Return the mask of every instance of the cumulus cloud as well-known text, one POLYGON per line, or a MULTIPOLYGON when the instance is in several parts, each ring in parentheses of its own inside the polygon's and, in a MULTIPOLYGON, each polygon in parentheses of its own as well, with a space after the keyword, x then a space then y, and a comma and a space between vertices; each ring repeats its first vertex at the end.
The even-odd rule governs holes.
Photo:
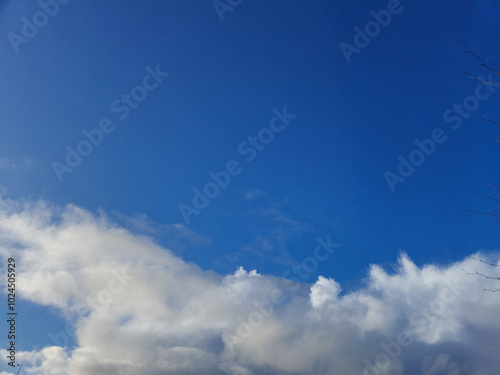
POLYGON ((14 257, 21 266, 18 273, 20 297, 40 305, 58 309, 74 326, 77 346, 71 347, 58 335, 59 344, 18 354, 27 372, 41 375, 148 374, 222 374, 261 375, 269 374, 410 375, 479 375, 496 373, 500 363, 497 353, 500 334, 500 323, 497 318, 500 304, 496 294, 483 292, 483 288, 491 288, 491 280, 466 276, 462 269, 489 273, 492 267, 469 258, 446 267, 431 265, 417 267, 406 254, 401 254, 393 271, 389 272, 376 265, 370 267, 364 287, 345 294, 340 284, 330 277, 321 277, 313 284, 298 283, 238 267, 233 274, 220 275, 184 261, 146 235, 131 232, 112 222, 102 214, 96 215, 76 206, 57 207, 45 202, 30 203, 0 200, 0 254, 3 258, 14 257))

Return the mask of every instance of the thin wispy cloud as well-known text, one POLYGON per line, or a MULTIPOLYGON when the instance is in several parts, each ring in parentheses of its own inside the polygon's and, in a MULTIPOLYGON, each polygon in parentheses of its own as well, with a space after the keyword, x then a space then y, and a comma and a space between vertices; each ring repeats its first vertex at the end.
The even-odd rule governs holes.
POLYGON ((268 194, 263 190, 258 188, 252 188, 247 190, 244 193, 244 197, 245 199, 250 201, 255 199, 258 197, 264 196, 268 194))
POLYGON ((27 169, 31 167, 31 166, 35 164, 35 160, 31 158, 25 158, 20 161, 16 162, 11 159, 4 157, 0 157, 0 170, 10 170, 18 168, 27 169))
MULTIPOLYGON (((286 199, 278 200, 270 198, 266 191, 258 189, 252 189, 246 192, 250 194, 250 200, 255 200, 251 206, 244 214, 250 221, 247 231, 251 239, 249 242, 241 246, 239 250, 233 252, 225 257, 233 261, 241 261, 246 258, 249 254, 262 260, 285 264, 291 264, 295 261, 288 251, 288 247, 295 240, 304 234, 311 231, 310 226, 306 223, 288 213, 285 203, 286 199)), ((248 194, 245 194, 245 199, 248 199, 248 194)))
POLYGON ((10 169, 15 167, 17 165, 9 159, 5 157, 0 157, 0 170, 10 169))

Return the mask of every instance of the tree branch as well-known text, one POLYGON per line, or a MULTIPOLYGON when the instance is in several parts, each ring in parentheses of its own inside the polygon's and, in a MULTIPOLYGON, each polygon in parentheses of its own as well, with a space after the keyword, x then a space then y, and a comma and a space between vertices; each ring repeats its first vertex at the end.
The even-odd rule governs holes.
POLYGON ((484 115, 484 116, 488 121, 493 123, 497 125, 500 125, 500 123, 496 121, 492 120, 491 119, 486 116, 488 115, 484 115))
POLYGON ((469 258, 473 259, 482 263, 497 267, 500 267, 500 265, 488 262, 481 259, 476 258, 472 256, 469 256, 469 258))
POLYGON ((495 277, 488 276, 478 272, 477 270, 474 272, 468 272, 463 269, 462 270, 468 275, 478 275, 484 277, 486 279, 500 280, 500 277, 497 276, 495 277))
MULTIPOLYGON (((458 41, 462 43, 467 48, 468 52, 469 53, 473 55, 476 59, 480 61, 481 65, 488 69, 491 72, 497 76, 500 77, 500 71, 493 69, 497 67, 493 64, 494 68, 491 67, 486 63, 482 60, 482 58, 472 51, 468 45, 462 40, 458 36, 458 41)), ((498 85, 494 85, 490 82, 486 81, 486 82, 478 80, 480 82, 490 84, 494 86, 498 85)), ((470 77, 474 79, 476 78, 472 77, 470 77)), ((497 81, 492 81, 495 82, 499 82, 497 81)))

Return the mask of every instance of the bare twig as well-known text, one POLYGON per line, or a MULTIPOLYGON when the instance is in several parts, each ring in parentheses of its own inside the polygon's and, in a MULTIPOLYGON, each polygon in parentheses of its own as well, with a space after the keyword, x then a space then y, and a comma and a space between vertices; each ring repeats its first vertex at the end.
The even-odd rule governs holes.
POLYGON ((496 121, 492 120, 491 119, 486 116, 488 115, 484 115, 484 116, 488 121, 493 123, 497 125, 500 125, 500 123, 496 121))
MULTIPOLYGON (((500 77, 500 72, 491 67, 486 63, 482 60, 482 58, 472 51, 468 45, 462 40, 459 38, 458 37, 458 41, 465 45, 468 51, 468 53, 472 54, 476 59, 480 61, 481 65, 488 69, 491 72, 497 76, 500 77)), ((492 84, 491 82, 481 82, 483 83, 487 83, 492 84)), ((494 64, 493 65, 495 68, 494 64)), ((473 78, 475 77, 470 77, 473 78)), ((493 81, 496 82, 498 81, 493 81)), ((498 85, 493 85, 496 86, 498 85)))
POLYGON ((500 87, 500 84, 497 84, 497 82, 500 82, 500 81, 496 80, 490 81, 481 80, 468 74, 469 73, 464 72, 464 73, 467 77, 472 79, 477 82, 490 85, 496 87, 500 87))
MULTIPOLYGON (((473 272, 469 272, 464 269, 462 269, 466 274, 467 275, 478 275, 487 279, 500 281, 500 277, 498 276, 489 276, 477 271, 473 272)), ((469 256, 469 258, 473 259, 480 262, 491 266, 500 267, 500 265, 488 262, 478 258, 472 257, 474 256, 469 256)), ((494 293, 500 290, 500 288, 496 289, 486 289, 486 288, 482 290, 488 291, 494 293)))
POLYGON ((481 259, 476 258, 472 256, 469 256, 469 258, 473 259, 482 263, 497 267, 500 267, 500 265, 488 262, 481 259))
POLYGON ((500 202, 500 199, 498 198, 491 197, 489 196, 485 196, 480 194, 476 192, 473 193, 480 197, 493 200, 499 202, 500 202))
POLYGON ((500 290, 500 289, 490 290, 492 289, 484 289, 485 291, 489 291, 493 293, 495 293, 495 292, 500 290))
POLYGON ((486 60, 487 62, 492 64, 494 69, 498 72, 500 72, 500 71, 496 66, 494 62, 490 60, 486 60))
POLYGON ((459 206, 460 207, 457 207, 463 211, 477 213, 482 214, 493 217, 498 218, 500 218, 500 213, 495 211, 488 212, 476 210, 465 209, 459 206))
POLYGON ((474 272, 469 272, 462 269, 467 275, 478 275, 484 277, 486 279, 500 280, 500 277, 496 276, 488 276, 478 272, 477 270, 474 272))

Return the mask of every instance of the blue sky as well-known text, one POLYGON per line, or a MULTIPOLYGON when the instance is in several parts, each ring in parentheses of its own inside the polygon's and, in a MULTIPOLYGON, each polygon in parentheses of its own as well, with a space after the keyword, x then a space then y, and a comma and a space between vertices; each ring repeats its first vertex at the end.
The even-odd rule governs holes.
MULTIPOLYGON (((492 219, 458 209, 491 210, 495 205, 473 193, 492 194, 489 184, 497 185, 498 146, 490 137, 498 130, 482 116, 498 117, 498 88, 489 90, 462 74, 487 77, 488 73, 456 38, 461 37, 479 55, 494 60, 499 54, 495 36, 500 28, 496 20, 500 5, 494 0, 428 3, 421 1, 234 1, 230 11, 217 10, 212 1, 71 1, 59 5, 55 15, 32 37, 17 45, 8 34, 23 35, 23 16, 31 22, 41 6, 34 1, 3 2, 0 23, 1 82, 0 186, 2 199, 11 202, 46 202, 55 213, 70 204, 99 216, 139 237, 148 236, 183 261, 219 275, 232 275, 240 266, 268 277, 281 276, 313 252, 319 236, 340 244, 328 261, 321 262, 304 283, 313 283, 321 276, 334 279, 347 295, 364 287, 370 264, 378 264, 392 274, 400 252, 407 253, 418 268, 428 264, 445 267, 479 251, 489 254, 498 251, 498 229, 492 219), (212 180, 209 173, 223 171, 232 160, 238 171, 205 208, 185 220, 178 205, 193 205, 193 189, 203 190, 212 180), (82 132, 98 128, 102 119, 109 119, 111 132, 102 134, 102 140, 79 164, 59 179, 54 171, 54 162, 66 164, 67 146, 75 150, 85 137, 82 132), (391 189, 383 173, 397 173, 400 155, 407 160, 419 141, 430 138, 438 127, 444 135, 413 173, 391 189), (385 11, 391 3, 397 11, 364 48, 346 58, 339 45, 346 43, 355 46, 355 27, 363 28, 375 18, 370 11, 385 11), (456 105, 469 108, 457 129, 442 117, 456 105), (141 102, 129 104, 127 112, 116 110, 131 93, 147 96, 141 102), (291 117, 274 121, 285 126, 278 132, 266 130, 274 117, 286 111, 291 117), (273 135, 268 144, 250 147, 248 137, 273 135), (248 161, 241 148, 256 148, 255 159, 248 161), (484 99, 476 99, 478 90, 484 99)), ((23 290, 20 278, 20 350, 29 351, 52 344, 46 333, 64 328, 64 304, 39 301, 23 290)), ((73 336, 70 345, 80 345, 73 336)))

